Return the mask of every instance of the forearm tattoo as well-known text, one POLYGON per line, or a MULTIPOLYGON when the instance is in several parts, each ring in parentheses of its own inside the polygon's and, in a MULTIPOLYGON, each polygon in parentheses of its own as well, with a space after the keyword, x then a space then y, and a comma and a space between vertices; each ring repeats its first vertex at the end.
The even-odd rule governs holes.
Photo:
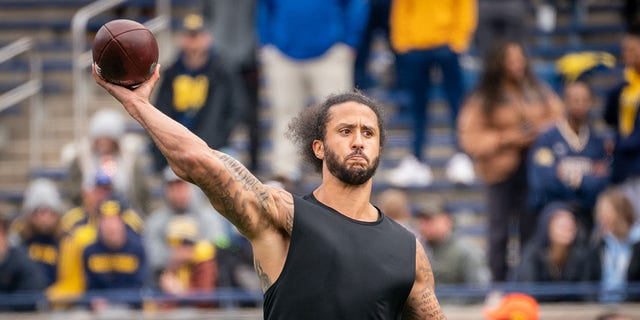
POLYGON ((434 291, 434 281, 431 267, 425 254, 420 245, 417 245, 417 250, 416 254, 417 262, 416 279, 423 279, 424 283, 418 292, 412 292, 405 304, 405 307, 403 311, 403 319, 438 319, 436 320, 447 319, 442 311, 434 291))

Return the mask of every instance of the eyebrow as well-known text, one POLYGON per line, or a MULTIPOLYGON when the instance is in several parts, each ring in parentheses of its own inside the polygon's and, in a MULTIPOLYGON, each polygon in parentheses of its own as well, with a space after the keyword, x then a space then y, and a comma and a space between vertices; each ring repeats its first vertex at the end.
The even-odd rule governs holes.
MULTIPOLYGON (((336 128, 346 128, 344 127, 351 129, 358 127, 358 125, 353 123, 338 123, 336 126, 336 128)), ((369 130, 377 133, 377 130, 373 127, 363 124, 362 124, 359 126, 366 130, 369 130)))

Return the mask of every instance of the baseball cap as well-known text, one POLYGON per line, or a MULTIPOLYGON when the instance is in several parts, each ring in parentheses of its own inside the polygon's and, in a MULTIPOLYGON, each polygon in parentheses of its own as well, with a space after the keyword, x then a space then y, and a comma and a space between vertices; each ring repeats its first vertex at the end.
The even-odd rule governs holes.
POLYGON ((95 176, 94 182, 96 187, 97 186, 107 186, 112 184, 112 179, 107 173, 102 170, 98 170, 95 176))
POLYGON ((441 214, 447 214, 448 212, 444 205, 441 201, 431 201, 433 202, 426 203, 422 205, 417 209, 416 214, 417 217, 428 218, 432 218, 437 216, 441 214))
POLYGON ((183 32, 192 33, 197 33, 202 32, 208 30, 204 19, 201 15, 195 14, 189 14, 184 17, 182 22, 181 29, 183 32))
POLYGON ((198 225, 194 219, 190 217, 174 217, 167 225, 166 234, 167 242, 172 245, 177 245, 183 243, 189 243, 194 244, 198 239, 198 225))
POLYGON ((497 307, 490 309, 485 309, 484 314, 487 319, 494 320, 539 320, 539 306, 537 301, 532 296, 522 293, 511 293, 504 296, 497 307))

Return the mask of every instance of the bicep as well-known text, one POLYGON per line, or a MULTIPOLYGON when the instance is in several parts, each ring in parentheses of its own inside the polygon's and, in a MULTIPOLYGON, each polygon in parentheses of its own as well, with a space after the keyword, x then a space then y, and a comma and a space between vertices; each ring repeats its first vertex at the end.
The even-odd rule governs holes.
POLYGON ((293 202, 291 194, 285 191, 279 192, 263 184, 247 169, 237 160, 223 153, 213 150, 209 164, 203 164, 210 170, 205 170, 198 177, 194 177, 194 181, 207 195, 215 209, 231 222, 245 236, 250 239, 258 235, 261 231, 271 228, 290 230, 287 227, 288 211, 293 212, 293 202), (282 203, 287 201, 291 203, 290 207, 282 203))
POLYGON ((447 319, 442 311, 434 290, 434 281, 431 267, 425 252, 421 244, 416 239, 416 274, 413 287, 405 304, 403 312, 403 319, 447 319))

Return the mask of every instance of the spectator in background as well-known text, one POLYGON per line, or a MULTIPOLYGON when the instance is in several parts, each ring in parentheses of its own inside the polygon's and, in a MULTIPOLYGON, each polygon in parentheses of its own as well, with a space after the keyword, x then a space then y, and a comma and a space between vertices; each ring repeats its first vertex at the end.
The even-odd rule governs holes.
POLYGON ((126 136, 126 123, 121 113, 115 110, 105 108, 96 112, 90 119, 88 137, 75 146, 70 160, 67 177, 64 181, 62 187, 63 194, 70 199, 75 206, 82 205, 83 191, 94 188, 95 178, 98 173, 108 176, 112 184, 113 192, 127 201, 138 211, 145 215, 149 212, 149 187, 146 180, 145 170, 139 144, 126 136))
MULTIPOLYGON (((147 268, 145 253, 140 236, 128 229, 121 215, 126 211, 122 202, 114 199, 108 199, 100 204, 99 208, 100 216, 98 223, 97 235, 94 241, 82 250, 82 273, 84 277, 84 287, 86 291, 95 293, 100 290, 135 289, 141 289, 145 283, 147 268)), ((103 310, 108 306, 110 300, 117 300, 122 297, 117 297, 115 291, 110 293, 106 291, 105 295, 92 301, 92 307, 98 311, 103 310)))
POLYGON ((195 222, 197 238, 224 245, 230 240, 227 231, 228 224, 212 207, 197 196, 200 191, 191 184, 179 178, 170 167, 166 167, 162 172, 165 202, 163 206, 154 211, 145 223, 143 238, 148 258, 149 266, 154 279, 167 267, 171 257, 171 245, 166 241, 170 222, 175 218, 180 217, 191 219, 195 222))
POLYGON ((512 219, 519 225, 520 244, 522 248, 533 234, 535 226, 535 216, 526 214, 527 181, 526 176, 526 154, 540 132, 544 131, 562 117, 562 101, 547 85, 534 76, 522 46, 514 42, 506 42, 495 46, 485 59, 483 72, 477 87, 466 101, 459 116, 457 130, 461 147, 474 161, 476 174, 487 184, 488 241, 489 263, 494 282, 506 281, 507 269, 506 251, 512 219))
POLYGON ((28 253, 30 258, 40 266, 44 272, 46 280, 46 285, 50 285, 55 282, 59 256, 60 244, 63 236, 63 232, 61 224, 61 216, 64 211, 64 204, 56 185, 51 181, 47 179, 37 179, 30 182, 24 193, 24 197, 21 216, 15 221, 12 227, 12 231, 16 237, 16 242, 25 247, 28 253))
POLYGON ((390 188, 382 192, 378 196, 378 208, 388 216, 400 224, 413 233, 417 235, 413 219, 411 203, 406 193, 402 190, 390 188))
MULTIPOLYGON (((397 53, 397 79, 399 88, 407 93, 409 98, 408 106, 413 120, 413 134, 412 155, 405 157, 396 168, 389 172, 388 179, 391 184, 402 187, 413 186, 428 186, 432 181, 431 169, 424 161, 423 152, 430 105, 432 101, 427 95, 432 84, 431 75, 434 68, 441 71, 444 89, 450 112, 452 127, 455 127, 456 120, 461 101, 466 92, 459 58, 461 54, 467 51, 471 43, 477 22, 477 0, 393 0, 391 8, 390 25, 390 37, 392 46, 397 53)), ((470 184, 475 180, 471 160, 463 152, 458 152, 450 159, 447 177, 455 183, 470 184)))
POLYGON ((77 207, 62 215, 62 227, 66 235, 61 243, 56 281, 47 290, 47 296, 54 302, 61 300, 78 298, 86 289, 86 281, 83 269, 83 253, 86 247, 94 244, 98 235, 102 213, 100 204, 115 198, 121 206, 121 210, 118 214, 118 218, 124 222, 128 235, 140 236, 143 226, 143 221, 135 211, 127 206, 125 201, 121 199, 111 192, 109 180, 106 175, 98 174, 94 188, 85 192, 82 207, 77 207))
POLYGON ((375 38, 376 34, 381 33, 388 39, 389 34, 389 17, 391 2, 393 0, 370 0, 370 7, 368 21, 360 44, 357 48, 357 53, 354 68, 354 82, 356 87, 362 90, 365 90, 375 85, 374 81, 368 69, 372 42, 375 38))
POLYGON ((356 49, 359 45, 369 14, 369 0, 315 0, 299 1, 277 0, 264 0, 258 2, 258 29, 260 48, 260 56, 272 118, 271 139, 273 146, 271 165, 272 176, 283 176, 290 180, 299 180, 301 172, 297 149, 285 139, 285 133, 289 132, 288 125, 289 118, 311 102, 318 103, 331 94, 351 90, 353 86, 353 74, 356 49))
POLYGON ((452 284, 487 285, 490 280, 490 276, 479 250, 454 232, 455 222, 450 212, 438 204, 428 206, 418 209, 416 226, 418 233, 418 237, 422 242, 431 263, 435 280, 439 284, 452 284))
POLYGON ((259 81, 257 57, 256 53, 257 47, 256 22, 256 0, 241 0, 227 1, 211 0, 203 2, 203 10, 205 18, 211 21, 213 38, 215 39, 216 47, 224 59, 235 79, 238 87, 233 89, 234 95, 234 107, 242 110, 242 116, 249 130, 249 162, 247 168, 254 173, 259 169, 261 132, 259 123, 260 113, 258 101, 258 93, 259 81))
POLYGON ((163 268, 159 278, 159 287, 163 292, 180 297, 184 297, 193 294, 201 293, 200 294, 213 292, 216 285, 217 271, 217 267, 215 259, 216 250, 212 242, 198 238, 198 226, 196 221, 189 217, 178 216, 171 219, 167 228, 166 241, 169 245, 169 261, 163 268))
POLYGON ((592 210, 597 196, 609 183, 610 172, 608 155, 605 149, 605 142, 595 131, 589 123, 589 114, 593 101, 591 90, 586 82, 578 81, 567 84, 564 89, 565 114, 566 118, 559 121, 547 131, 541 133, 534 143, 529 153, 528 164, 528 177, 529 189, 528 200, 531 214, 537 216, 546 204, 557 201, 566 201, 575 202, 578 206, 577 217, 586 229, 590 231, 593 226, 592 210))
MULTIPOLYGON (((36 263, 31 260, 26 252, 22 248, 10 246, 9 239, 9 222, 0 214, 0 294, 38 292, 45 288, 47 280, 45 274, 36 263)), ((34 304, 27 303, 19 306, 6 305, 0 302, 0 311, 11 311, 23 309, 29 310, 35 308, 34 304)))
MULTIPOLYGON (((234 97, 238 84, 223 58, 213 48, 213 38, 201 15, 189 14, 183 20, 178 38, 179 54, 177 60, 164 71, 162 77, 155 103, 162 112, 183 125, 207 143, 210 147, 218 149, 228 147, 229 139, 243 112, 240 105, 234 105, 234 97)), ((156 171, 160 173, 167 165, 167 161, 156 146, 152 144, 151 148, 156 171)))
MULTIPOLYGON (((73 235, 77 229, 84 226, 88 226, 93 228, 97 227, 100 215, 98 205, 110 197, 120 197, 114 193, 114 188, 112 180, 108 175, 101 171, 97 172, 93 183, 82 192, 82 205, 73 208, 64 214, 61 219, 61 223, 62 231, 67 235, 73 235)), ((135 210, 129 208, 123 213, 122 217, 129 228, 136 233, 142 232, 143 220, 135 210)))
POLYGON ((476 36, 477 47, 480 55, 484 56, 494 44, 506 41, 517 41, 525 38, 527 22, 528 17, 527 12, 528 1, 524 0, 478 0, 478 26, 476 36))
MULTIPOLYGON (((555 283, 566 283, 583 281, 583 269, 589 258, 586 243, 585 231, 572 211, 576 210, 564 203, 557 202, 547 205, 539 217, 537 230, 535 238, 527 244, 523 251, 515 277, 516 281, 528 282, 555 283)), ((572 295, 563 296, 555 295, 551 298, 537 297, 538 301, 569 301, 577 299, 572 295)))
POLYGON ((627 300, 638 300, 639 296, 627 296, 626 291, 627 283, 640 281, 640 229, 636 223, 636 219, 631 202, 621 189, 613 187, 602 192, 598 197, 595 210, 596 224, 598 228, 594 235, 594 241, 590 250, 590 259, 584 266, 584 279, 590 281, 598 281, 600 285, 599 301, 610 303, 621 302, 627 300))
POLYGON ((634 205, 636 215, 640 217, 640 197, 636 196, 640 193, 640 115, 638 111, 640 104, 640 22, 629 27, 622 40, 622 59, 625 66, 624 75, 624 81, 610 92, 607 97, 604 113, 604 120, 615 132, 615 144, 613 152, 613 159, 611 179, 614 184, 622 184, 622 188, 626 191, 634 205))

